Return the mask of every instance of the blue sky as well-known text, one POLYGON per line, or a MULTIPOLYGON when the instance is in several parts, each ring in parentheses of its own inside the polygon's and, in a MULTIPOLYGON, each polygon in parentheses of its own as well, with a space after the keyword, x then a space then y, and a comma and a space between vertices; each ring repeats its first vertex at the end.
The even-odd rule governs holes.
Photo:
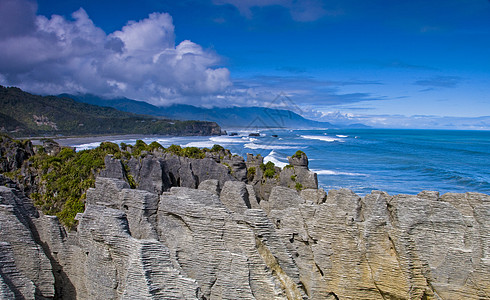
POLYGON ((42 94, 71 93, 91 93, 109 97, 123 96, 160 105, 182 103, 205 106, 269 106, 281 94, 296 104, 295 109, 309 118, 340 123, 362 122, 376 127, 490 129, 490 0, 404 1, 375 0, 371 1, 353 0, 184 0, 178 1, 144 0, 137 1, 49 0, 0 0, 0 84, 18 86, 29 91, 42 94))

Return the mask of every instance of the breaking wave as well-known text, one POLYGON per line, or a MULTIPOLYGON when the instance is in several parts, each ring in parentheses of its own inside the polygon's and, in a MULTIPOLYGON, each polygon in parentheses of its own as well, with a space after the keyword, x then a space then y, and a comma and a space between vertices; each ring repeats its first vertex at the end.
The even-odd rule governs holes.
POLYGON ((283 161, 284 159, 279 157, 279 155, 273 150, 265 157, 264 158, 264 162, 268 162, 270 161, 274 163, 277 166, 282 168, 286 166, 289 163, 283 161))
POLYGON ((323 136, 307 135, 302 135, 299 137, 306 139, 319 140, 327 142, 343 142, 345 141, 339 138, 335 138, 327 136, 323 136))
POLYGON ((342 172, 330 170, 316 170, 312 169, 311 171, 317 173, 317 175, 335 175, 354 176, 367 176, 369 175, 358 173, 342 172))

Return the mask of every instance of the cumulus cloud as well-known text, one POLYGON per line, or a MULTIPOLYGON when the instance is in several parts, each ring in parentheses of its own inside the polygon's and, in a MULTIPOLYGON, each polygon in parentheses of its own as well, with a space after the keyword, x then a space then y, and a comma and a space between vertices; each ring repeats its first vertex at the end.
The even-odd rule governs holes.
POLYGON ((339 14, 339 11, 333 9, 329 10, 325 9, 324 4, 319 0, 213 0, 214 3, 218 5, 230 4, 238 8, 241 14, 248 18, 253 18, 252 8, 258 8, 270 6, 279 6, 288 9, 293 20, 301 22, 308 22, 317 20, 326 15, 334 15, 339 14))
POLYGON ((198 101, 202 98, 218 98, 231 84, 228 69, 219 67, 220 57, 215 53, 206 50, 196 43, 186 40, 176 45, 172 17, 166 13, 152 13, 146 19, 128 22, 122 29, 108 34, 94 24, 86 12, 82 8, 72 14, 71 20, 55 14, 49 18, 36 14, 36 3, 25 0, 1 0, 0 5, 0 84, 18 86, 35 93, 50 94, 66 92, 73 93, 91 93, 108 96, 121 96, 148 101, 157 104, 165 104, 198 101))

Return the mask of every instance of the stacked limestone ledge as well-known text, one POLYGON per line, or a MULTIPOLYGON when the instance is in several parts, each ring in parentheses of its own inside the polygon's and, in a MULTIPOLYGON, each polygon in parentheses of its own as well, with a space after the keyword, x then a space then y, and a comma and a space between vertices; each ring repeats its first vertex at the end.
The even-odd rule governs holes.
POLYGON ((257 156, 243 163, 237 159, 226 166, 211 157, 195 160, 165 154, 161 156, 150 155, 131 164, 131 172, 138 184, 138 189, 130 189, 121 162, 111 157, 106 158, 106 169, 97 179, 95 188, 88 191, 85 212, 78 215, 78 231, 66 232, 55 217, 41 215, 33 208, 32 203, 12 186, 0 188, 0 298, 51 299, 55 297, 63 299, 490 299, 490 196, 476 193, 440 195, 435 192, 423 192, 417 195, 391 195, 376 191, 362 198, 349 190, 332 190, 327 194, 321 189, 316 189, 316 175, 308 170, 306 157, 289 160, 294 167, 282 170, 277 178, 246 181, 239 171, 261 163, 257 156), (298 190, 287 180, 292 174, 305 188, 298 190))

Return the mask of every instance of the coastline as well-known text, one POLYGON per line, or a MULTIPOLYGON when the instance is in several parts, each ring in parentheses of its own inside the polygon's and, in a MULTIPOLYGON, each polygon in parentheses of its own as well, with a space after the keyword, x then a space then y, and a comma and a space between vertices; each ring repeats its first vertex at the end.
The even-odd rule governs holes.
POLYGON ((75 137, 54 137, 61 145, 75 147, 79 150, 95 148, 102 141, 112 141, 118 143, 134 144, 137 139, 143 139, 147 144, 156 141, 166 147, 175 144, 184 147, 210 148, 216 143, 245 158, 247 153, 261 154, 266 162, 272 160, 278 167, 287 163, 287 158, 297 150, 301 150, 308 154, 311 161, 310 167, 318 173, 319 185, 326 190, 348 188, 361 195, 367 195, 373 190, 381 190, 393 194, 409 194, 414 195, 424 190, 438 191, 442 194, 450 192, 455 193, 473 192, 490 194, 490 172, 481 166, 490 165, 490 133, 486 131, 368 129, 293 130, 275 129, 260 129, 260 137, 248 137, 249 133, 259 131, 249 129, 227 128, 228 133, 237 132, 237 136, 222 135, 218 136, 172 136, 150 135, 114 135, 75 137))

